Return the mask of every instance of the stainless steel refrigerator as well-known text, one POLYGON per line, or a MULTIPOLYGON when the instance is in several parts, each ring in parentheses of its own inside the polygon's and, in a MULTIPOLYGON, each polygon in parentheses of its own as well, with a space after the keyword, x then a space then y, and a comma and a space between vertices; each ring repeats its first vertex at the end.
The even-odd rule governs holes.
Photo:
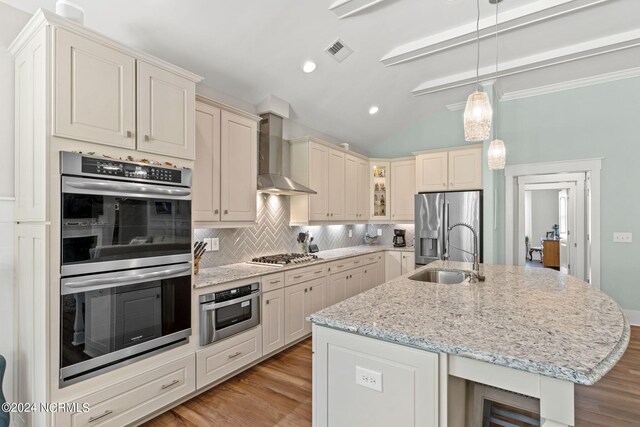
POLYGON ((447 228, 458 223, 464 223, 470 225, 478 234, 478 252, 482 263, 482 191, 471 191, 467 192, 427 193, 416 194, 415 199, 415 261, 417 265, 424 265, 437 260, 443 259, 449 241, 449 260, 458 261, 473 262, 474 238, 472 231, 465 227, 455 227, 449 232, 447 228))

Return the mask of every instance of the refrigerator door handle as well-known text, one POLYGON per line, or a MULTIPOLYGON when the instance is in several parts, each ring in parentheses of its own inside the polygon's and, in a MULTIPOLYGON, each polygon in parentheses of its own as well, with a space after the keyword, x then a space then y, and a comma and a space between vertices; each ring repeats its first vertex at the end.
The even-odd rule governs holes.
POLYGON ((448 231, 449 223, 449 202, 445 200, 444 205, 443 231, 444 240, 443 243, 444 248, 443 249, 443 255, 442 259, 448 260, 450 255, 449 252, 449 229, 448 231))

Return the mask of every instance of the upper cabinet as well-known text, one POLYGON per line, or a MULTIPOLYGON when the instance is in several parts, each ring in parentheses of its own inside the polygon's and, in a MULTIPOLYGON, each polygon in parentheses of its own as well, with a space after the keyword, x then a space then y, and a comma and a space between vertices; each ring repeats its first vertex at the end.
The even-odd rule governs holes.
POLYGON ((193 216, 196 227, 216 227, 254 225, 256 220, 257 168, 257 129, 259 117, 233 109, 200 96, 196 105, 195 124, 196 138, 196 156, 193 181, 193 216))
POLYGON ((414 221, 414 196, 416 192, 415 187, 416 162, 413 160, 400 160, 391 162, 391 220, 396 222, 399 221, 414 221))
POLYGON ((136 62, 135 58, 102 44, 59 28, 56 33, 55 55, 54 122, 53 133, 58 136, 132 149, 136 147, 135 135, 136 131, 136 62))
POLYGON ((370 192, 371 196, 370 201, 370 220, 374 222, 377 221, 386 221, 390 220, 390 204, 389 206, 391 186, 390 185, 390 171, 391 167, 389 161, 376 161, 370 162, 370 192))
POLYGON ((291 208, 291 225, 299 225, 366 222, 368 218, 369 180, 368 173, 369 163, 367 158, 330 144, 308 137, 291 140, 290 175, 292 179, 314 190, 317 194, 306 194, 291 196, 290 200, 291 208))
POLYGON ((55 136, 191 160, 195 159, 195 83, 201 79, 171 65, 123 47, 114 42, 109 43, 93 34, 82 34, 55 26, 54 31, 53 125, 52 132, 55 136))
POLYGON ((138 80, 137 115, 138 119, 137 144, 137 150, 187 159, 195 159, 194 123, 195 103, 195 83, 156 66, 147 63, 143 61, 138 61, 138 80))
POLYGON ((476 146, 471 148, 464 148, 446 151, 425 153, 416 156, 416 187, 418 192, 462 191, 482 189, 482 146, 476 146))

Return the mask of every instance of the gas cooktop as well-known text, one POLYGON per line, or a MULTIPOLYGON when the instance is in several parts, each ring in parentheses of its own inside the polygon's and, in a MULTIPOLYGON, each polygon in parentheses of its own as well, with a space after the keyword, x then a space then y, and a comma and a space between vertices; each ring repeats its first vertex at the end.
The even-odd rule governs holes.
POLYGON ((307 255, 299 253, 288 253, 282 254, 271 255, 253 258, 249 263, 252 264, 256 264, 274 266, 278 266, 282 267, 286 265, 298 264, 302 264, 306 263, 320 259, 315 255, 307 255))

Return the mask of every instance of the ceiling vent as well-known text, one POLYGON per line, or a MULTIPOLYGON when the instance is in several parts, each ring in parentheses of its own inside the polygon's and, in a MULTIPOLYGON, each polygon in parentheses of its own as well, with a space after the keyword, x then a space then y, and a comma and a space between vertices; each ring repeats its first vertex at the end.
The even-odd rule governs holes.
POLYGON ((335 42, 325 49, 328 54, 338 62, 342 62, 349 56, 353 53, 353 50, 348 46, 341 40, 337 39, 335 42))

